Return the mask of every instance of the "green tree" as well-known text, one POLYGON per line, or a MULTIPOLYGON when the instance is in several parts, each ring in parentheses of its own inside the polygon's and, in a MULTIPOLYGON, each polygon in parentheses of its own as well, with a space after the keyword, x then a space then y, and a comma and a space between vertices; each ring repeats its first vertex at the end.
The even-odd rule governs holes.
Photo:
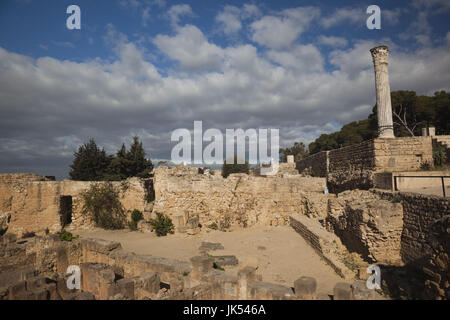
POLYGON ((96 181, 103 180, 112 159, 111 157, 107 156, 105 150, 98 147, 95 142, 94 139, 90 139, 88 143, 83 144, 74 154, 74 161, 70 167, 71 169, 69 173, 72 180, 85 181, 96 181))
POLYGON ((130 150, 126 154, 126 159, 128 160, 127 167, 129 176, 136 176, 143 177, 147 176, 149 172, 153 169, 153 165, 151 160, 145 158, 146 154, 143 148, 142 142, 140 141, 138 136, 133 137, 133 142, 131 146, 130 145, 130 150))
MULTIPOLYGON (((432 96, 417 96, 415 91, 393 91, 391 95, 393 113, 394 129, 394 134, 398 137, 406 136, 421 135, 421 129, 428 126, 435 126, 436 130, 436 134, 444 135, 450 133, 450 123, 448 120, 450 117, 450 93, 443 91, 437 92, 432 96)), ((329 134, 323 134, 308 146, 309 152, 312 154, 322 151, 330 150, 354 144, 377 137, 377 106, 375 105, 367 119, 350 123, 343 126, 340 131, 329 134)))
POLYGON ((224 163, 222 167, 222 177, 227 178, 230 174, 235 173, 244 173, 248 174, 250 169, 250 167, 247 161, 244 162, 246 163, 240 164, 238 163, 238 159, 236 155, 233 160, 229 159, 224 161, 224 163))
POLYGON ((285 162, 287 161, 287 157, 288 155, 292 155, 294 156, 294 160, 297 161, 302 159, 308 155, 308 153, 306 145, 302 142, 295 142, 293 146, 291 147, 284 148, 280 148, 279 153, 280 151, 280 162, 285 162))

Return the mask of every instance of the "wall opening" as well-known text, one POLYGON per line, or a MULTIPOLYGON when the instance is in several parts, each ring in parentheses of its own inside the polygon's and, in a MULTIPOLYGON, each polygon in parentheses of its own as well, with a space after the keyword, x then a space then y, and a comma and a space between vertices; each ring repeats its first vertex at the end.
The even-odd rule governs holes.
POLYGON ((72 196, 61 196, 60 199, 60 215, 61 225, 63 228, 68 225, 72 222, 72 196))

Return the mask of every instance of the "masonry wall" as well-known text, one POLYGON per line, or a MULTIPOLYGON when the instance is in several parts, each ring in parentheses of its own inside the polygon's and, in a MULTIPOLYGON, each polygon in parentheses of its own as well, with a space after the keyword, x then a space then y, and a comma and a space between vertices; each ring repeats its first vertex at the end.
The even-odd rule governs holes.
POLYGON ((296 162, 296 166, 297 170, 301 173, 308 173, 314 176, 319 177, 326 177, 328 170, 328 151, 324 151, 317 153, 296 162))
POLYGON ((170 215, 175 222, 176 226, 180 227, 190 219, 197 217, 202 225, 216 224, 218 228, 223 229, 238 225, 244 227, 257 224, 272 225, 287 224, 289 214, 296 212, 305 212, 308 193, 322 193, 326 186, 325 178, 302 177, 298 175, 289 175, 285 177, 256 177, 243 174, 233 174, 225 179, 221 175, 199 174, 195 168, 179 166, 174 168, 159 167, 155 170, 154 181, 155 195, 154 212, 160 212, 170 215))
POLYGON ((421 165, 425 163, 433 164, 432 147, 431 137, 402 137, 404 138, 386 139, 375 139, 363 142, 359 144, 329 151, 328 187, 331 192, 338 193, 346 190, 357 189, 369 189, 378 184, 386 185, 386 176, 379 176, 375 177, 375 173, 415 170, 420 169, 421 165))
POLYGON ((401 138, 389 139, 374 139, 375 157, 375 162, 376 170, 385 172, 402 171, 415 170, 419 169, 423 163, 433 164, 433 157, 431 137, 399 137, 401 138))
POLYGON ((425 287, 424 298, 429 299, 450 299, 450 212, 450 199, 442 197, 402 192, 398 193, 394 193, 375 191, 385 199, 400 199, 403 206, 403 228, 401 236, 401 245, 400 252, 403 262, 424 278, 424 283, 425 287))
POLYGON ((370 140, 359 144, 329 151, 329 162, 328 185, 330 192, 337 193, 351 189, 368 189, 373 187, 373 174, 376 169, 375 160, 375 150, 374 141, 370 140))
MULTIPOLYGON (((42 232, 47 228, 52 232, 57 232, 61 230, 60 207, 61 196, 72 196, 72 222, 68 229, 79 228, 89 228, 93 227, 92 221, 87 217, 81 214, 82 206, 80 198, 81 192, 87 189, 94 182, 74 181, 30 181, 28 175, 25 180, 15 179, 14 182, 0 182, 0 212, 8 212, 11 216, 8 228, 8 233, 16 233, 20 234, 26 231, 42 232)), ((143 211, 146 203, 146 194, 143 182, 137 178, 127 179, 125 184, 118 182, 112 183, 121 190, 120 199, 125 210, 130 210, 137 209, 143 211)))

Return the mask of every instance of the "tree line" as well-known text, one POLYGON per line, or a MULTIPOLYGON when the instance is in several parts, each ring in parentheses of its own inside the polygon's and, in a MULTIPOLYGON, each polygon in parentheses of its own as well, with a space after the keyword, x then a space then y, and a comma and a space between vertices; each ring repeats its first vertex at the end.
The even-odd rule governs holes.
MULTIPOLYGON (((413 91, 393 91, 391 95, 393 113, 394 133, 396 137, 415 136, 420 136, 422 128, 434 126, 438 135, 450 134, 450 93, 445 91, 435 92, 433 96, 419 96, 413 91)), ((320 152, 339 148, 359 143, 363 141, 372 139, 378 137, 377 114, 377 106, 375 105, 367 119, 352 122, 343 126, 340 131, 329 134, 323 134, 313 142, 309 144, 308 149, 302 142, 296 142, 293 147, 280 149, 281 159, 285 161, 286 155, 294 155, 297 161, 306 156, 320 152)))
POLYGON ((136 135, 131 145, 127 151, 124 143, 115 155, 108 155, 103 148, 98 147, 94 139, 90 139, 88 143, 82 144, 74 154, 74 159, 70 169, 69 175, 72 180, 83 181, 118 181, 126 179, 129 177, 147 177, 154 167, 151 160, 146 158, 146 154, 143 147, 142 143, 136 135))

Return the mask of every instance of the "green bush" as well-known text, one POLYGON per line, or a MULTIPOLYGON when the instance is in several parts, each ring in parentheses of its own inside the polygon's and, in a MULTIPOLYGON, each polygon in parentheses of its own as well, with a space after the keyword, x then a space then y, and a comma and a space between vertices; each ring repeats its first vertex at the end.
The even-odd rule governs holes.
POLYGON ((137 225, 140 220, 143 220, 143 216, 142 212, 136 209, 134 209, 131 214, 131 220, 128 224, 128 227, 132 230, 134 231, 137 230, 137 225))
POLYGON ((222 167, 222 177, 227 178, 230 174, 235 173, 244 173, 249 174, 250 167, 247 161, 246 162, 242 164, 238 164, 238 160, 236 156, 235 156, 233 160, 230 159, 225 161, 222 167))
POLYGON ((72 233, 66 231, 62 231, 59 235, 61 241, 69 241, 69 242, 73 240, 79 238, 79 235, 74 236, 72 233))
POLYGON ((109 182, 107 183, 96 183, 91 185, 90 188, 81 193, 81 197, 84 203, 83 204, 82 213, 86 215, 90 215, 96 226, 106 229, 123 229, 125 225, 126 215, 119 199, 119 191, 109 182))
POLYGON ((161 213, 157 212, 156 213, 156 219, 150 219, 150 221, 149 222, 155 231, 157 236, 166 236, 168 233, 173 234, 174 232, 174 226, 171 219, 167 216, 161 213))
POLYGON ((447 157, 446 150, 439 145, 440 146, 437 146, 433 152, 433 157, 434 165, 436 166, 440 166, 444 165, 447 161, 447 157))

